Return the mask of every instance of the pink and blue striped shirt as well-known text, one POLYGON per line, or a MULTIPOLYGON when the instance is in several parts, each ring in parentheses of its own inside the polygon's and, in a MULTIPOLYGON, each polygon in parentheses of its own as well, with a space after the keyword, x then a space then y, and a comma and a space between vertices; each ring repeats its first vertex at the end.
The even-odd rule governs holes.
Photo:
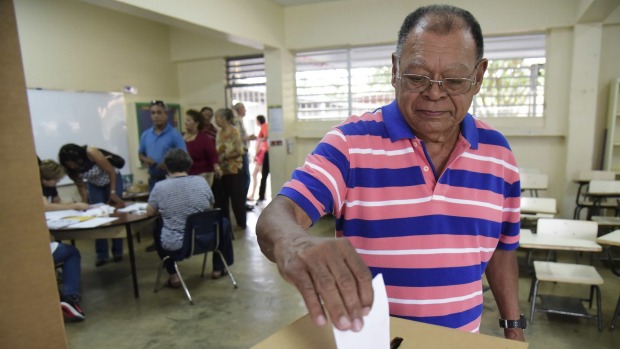
POLYGON ((481 277, 495 249, 512 250, 518 248, 520 215, 519 211, 520 189, 518 167, 505 137, 485 123, 468 114, 461 124, 461 134, 442 174, 437 174, 428 158, 423 141, 415 137, 398 108, 394 102, 371 113, 351 117, 328 132, 302 166, 295 171, 279 194, 293 199, 314 221, 331 212, 336 218, 336 235, 350 240, 374 275, 382 272, 386 285, 391 315, 471 332, 479 332, 483 299, 481 277))

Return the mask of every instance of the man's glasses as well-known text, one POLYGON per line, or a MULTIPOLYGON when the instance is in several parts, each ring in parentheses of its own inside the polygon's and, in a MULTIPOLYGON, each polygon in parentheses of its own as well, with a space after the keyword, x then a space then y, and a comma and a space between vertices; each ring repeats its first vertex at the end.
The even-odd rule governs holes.
MULTIPOLYGON (((445 78, 441 80, 433 80, 428 76, 413 74, 401 74, 396 77, 400 80, 402 88, 410 92, 421 92, 425 91, 432 86, 432 83, 437 83, 442 91, 449 95, 455 95, 464 94, 470 91, 472 87, 476 84, 476 79, 462 78, 445 78)), ((477 63, 474 72, 477 70, 478 65, 477 63)), ((398 61, 399 67, 400 65, 400 61, 398 61)))
POLYGON ((154 100, 152 101, 151 101, 150 105, 152 106, 156 105, 160 106, 164 108, 166 108, 166 106, 164 102, 160 100, 154 100))

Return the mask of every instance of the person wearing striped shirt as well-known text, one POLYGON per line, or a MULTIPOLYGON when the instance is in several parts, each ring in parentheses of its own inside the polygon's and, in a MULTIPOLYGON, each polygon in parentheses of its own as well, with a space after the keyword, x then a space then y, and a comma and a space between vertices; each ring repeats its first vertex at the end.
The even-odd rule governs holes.
MULTIPOLYGON (((391 316, 479 333, 483 305, 482 276, 485 272, 503 320, 519 320, 517 249, 519 240, 519 217, 520 185, 517 163, 505 137, 483 121, 475 119, 468 111, 474 96, 479 92, 488 61, 483 56, 483 40, 479 23, 468 11, 448 5, 430 5, 418 9, 407 16, 399 32, 396 50, 392 55, 392 84, 395 90, 395 102, 359 116, 352 116, 328 132, 300 168, 296 169, 277 197, 262 212, 257 223, 257 236, 263 253, 277 264, 282 276, 298 288, 315 323, 326 324, 327 314, 337 329, 359 331, 363 326, 363 318, 373 305, 372 276, 381 273, 385 281, 391 316), (336 238, 321 238, 308 235, 306 230, 325 214, 334 214, 336 222, 336 238)), ((504 329, 504 337, 524 341, 523 329, 513 327, 504 329)))

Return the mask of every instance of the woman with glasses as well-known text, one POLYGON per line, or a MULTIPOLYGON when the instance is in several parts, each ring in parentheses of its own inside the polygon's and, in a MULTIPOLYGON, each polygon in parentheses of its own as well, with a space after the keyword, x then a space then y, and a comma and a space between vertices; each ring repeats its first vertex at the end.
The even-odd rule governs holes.
MULTIPOLYGON (((124 207, 124 203, 121 198, 123 191, 123 182, 120 173, 104 155, 98 148, 87 146, 79 146, 75 144, 64 144, 59 151, 59 162, 64 166, 67 171, 67 175, 71 178, 76 185, 83 201, 90 204, 103 203, 107 203, 119 207, 124 207)), ((109 258, 108 249, 108 239, 96 239, 96 252, 97 256, 95 265, 98 267, 107 263, 109 258)), ((122 260, 123 250, 123 238, 112 239, 112 253, 114 262, 118 262, 122 260)))

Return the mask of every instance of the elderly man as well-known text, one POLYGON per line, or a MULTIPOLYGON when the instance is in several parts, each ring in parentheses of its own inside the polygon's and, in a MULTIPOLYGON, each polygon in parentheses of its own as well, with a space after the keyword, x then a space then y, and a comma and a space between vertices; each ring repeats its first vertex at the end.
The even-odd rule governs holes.
POLYGON ((485 272, 502 318, 500 322, 506 338, 523 340, 524 317, 520 315, 518 299, 518 272, 515 250, 519 240, 519 178, 514 156, 505 138, 490 126, 467 113, 474 97, 479 91, 488 62, 483 57, 483 39, 479 24, 469 12, 452 6, 432 5, 417 9, 406 18, 400 30, 395 52, 392 56, 392 84, 395 89, 395 102, 371 112, 349 118, 326 135, 302 167, 297 169, 279 194, 262 213, 257 224, 257 235, 263 253, 277 264, 282 276, 298 288, 314 322, 319 325, 326 324, 327 314, 338 329, 358 331, 363 327, 363 317, 371 309, 373 296, 371 281, 374 274, 383 273, 390 304, 390 315, 472 332, 479 332, 483 303, 481 277, 485 272), (336 217, 336 235, 343 238, 319 238, 307 235, 307 229, 322 216, 329 213, 336 217))
MULTIPOLYGON (((235 127, 239 130, 244 146, 243 164, 242 173, 244 177, 244 184, 243 193, 246 198, 249 190, 250 184, 250 173, 249 169, 248 148, 248 143, 252 140, 256 140, 256 135, 248 135, 243 123, 243 119, 246 115, 246 111, 245 107, 243 103, 236 103, 233 107, 236 117, 235 123, 235 127)), ((245 208, 249 211, 253 210, 253 206, 246 203, 245 208)))

